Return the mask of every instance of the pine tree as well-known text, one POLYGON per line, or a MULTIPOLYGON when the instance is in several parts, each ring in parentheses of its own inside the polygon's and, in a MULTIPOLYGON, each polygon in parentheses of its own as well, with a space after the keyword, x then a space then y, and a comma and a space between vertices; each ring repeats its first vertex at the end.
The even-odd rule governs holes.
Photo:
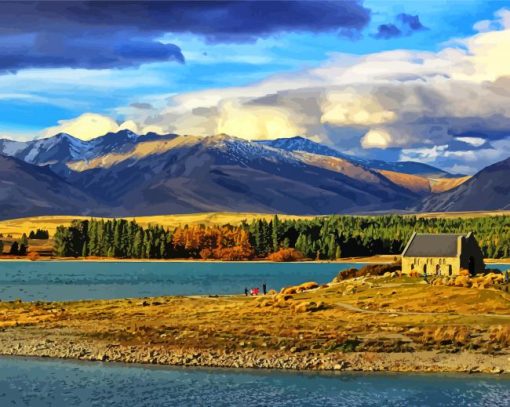
POLYGON ((341 249, 340 245, 337 245, 335 255, 335 259, 340 259, 341 257, 341 249))
POLYGON ((20 244, 22 244, 26 247, 28 247, 28 239, 26 234, 24 233, 23 233, 21 238, 20 240, 20 244))
POLYGON ((9 254, 14 255, 18 255, 19 253, 19 247, 18 242, 14 241, 11 246, 9 254))

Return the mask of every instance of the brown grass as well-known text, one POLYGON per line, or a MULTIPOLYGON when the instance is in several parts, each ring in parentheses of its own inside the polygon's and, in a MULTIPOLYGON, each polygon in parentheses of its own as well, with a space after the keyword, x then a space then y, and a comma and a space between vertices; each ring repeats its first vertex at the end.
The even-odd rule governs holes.
MULTIPOLYGON (((38 329, 67 338, 96 338, 126 345, 160 344, 164 346, 213 349, 257 348, 271 350, 295 348, 320 352, 341 352, 357 350, 383 351, 387 352, 426 349, 431 346, 439 349, 481 347, 493 342, 501 348, 510 346, 509 319, 501 314, 510 314, 510 297, 503 293, 490 290, 476 290, 460 287, 441 287, 422 285, 419 279, 399 278, 375 278, 364 283, 360 280, 355 292, 344 294, 346 285, 353 281, 337 283, 326 288, 316 288, 291 295, 279 294, 256 297, 232 296, 228 297, 163 297, 144 299, 89 301, 61 303, 33 303, 7 302, 0 303, 0 327, 31 326, 31 333, 38 329), (340 304, 352 305, 354 311, 340 304)), ((311 288, 317 285, 309 283, 306 287, 311 288)))

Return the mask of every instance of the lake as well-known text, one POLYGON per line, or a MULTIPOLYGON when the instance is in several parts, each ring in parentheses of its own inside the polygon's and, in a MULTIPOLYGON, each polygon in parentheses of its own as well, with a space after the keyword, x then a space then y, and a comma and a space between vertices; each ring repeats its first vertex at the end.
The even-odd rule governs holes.
POLYGON ((307 281, 315 281, 322 284, 331 281, 340 270, 352 267, 361 267, 363 264, 335 263, 316 263, 218 262, 78 262, 71 261, 64 262, 0 262, 0 301, 19 299, 26 301, 61 301, 91 299, 104 299, 169 295, 207 295, 238 294, 243 292, 244 288, 259 287, 265 282, 268 290, 272 288, 279 290, 285 286, 298 284, 307 281))
POLYGON ((0 357, 0 406, 128 406, 132 407, 145 406, 319 406, 469 406, 507 406, 510 398, 510 377, 426 374, 390 374, 310 373, 256 370, 235 370, 200 368, 182 368, 66 361, 42 359, 0 357))
MULTIPOLYGON (((360 268, 364 264, 346 263, 279 263, 257 262, 196 262, 192 261, 174 262, 84 262, 75 261, 55 262, 46 261, 32 262, 0 261, 0 300, 5 301, 19 299, 26 301, 63 301, 93 299, 105 299, 173 295, 219 295, 243 293, 244 288, 259 287, 265 282, 268 290, 272 288, 278 290, 285 286, 299 284, 306 281, 315 281, 321 284, 329 282, 342 270, 353 267, 360 268)), ((491 268, 507 269, 510 265, 490 265, 491 268)))

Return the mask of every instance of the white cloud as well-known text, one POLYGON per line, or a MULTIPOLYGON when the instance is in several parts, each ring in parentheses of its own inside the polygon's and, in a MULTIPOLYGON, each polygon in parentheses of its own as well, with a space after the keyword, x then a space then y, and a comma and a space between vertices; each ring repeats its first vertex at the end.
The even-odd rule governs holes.
POLYGON ((92 113, 85 113, 76 118, 68 120, 61 120, 57 126, 47 128, 43 133, 47 136, 52 136, 59 133, 67 133, 83 140, 89 140, 105 134, 109 132, 115 132, 119 130, 119 126, 117 122, 110 117, 92 113))
MULTIPOLYGON (((490 148, 483 148, 485 141, 479 134, 502 131, 510 128, 510 64, 506 63, 510 48, 510 10, 500 10, 493 20, 478 24, 479 34, 453 42, 436 52, 397 50, 364 55, 333 54, 330 60, 318 67, 290 73, 273 75, 262 81, 246 86, 211 89, 188 93, 155 95, 134 102, 148 102, 151 108, 143 109, 130 106, 117 108, 126 118, 129 128, 145 132, 151 129, 159 133, 174 132, 187 134, 206 135, 223 132, 249 139, 286 137, 300 134, 331 142, 345 149, 402 148, 401 158, 434 163, 447 159, 460 165, 481 156, 488 160, 500 157, 502 153, 495 154, 495 141, 490 148), (459 141, 480 149, 474 151, 453 151, 447 147, 455 141, 459 141), (476 128, 477 137, 468 136, 476 128)), ((119 125, 112 119, 101 117, 93 125, 85 120, 63 121, 57 129, 70 129, 83 137, 94 137, 119 125)), ((91 79, 96 85, 110 82, 107 76, 91 79)), ((194 58, 199 60, 207 57, 197 53, 201 44, 196 44, 194 58)), ((245 56, 251 57, 247 48, 245 56)), ((478 165, 488 164, 478 160, 478 165)))
POLYGON ((435 161, 440 157, 443 156, 449 145, 440 145, 427 148, 403 149, 400 155, 399 161, 418 161, 426 163, 431 163, 435 161))
POLYGON ((456 140, 460 141, 467 144, 471 145, 475 147, 479 147, 486 143, 486 140, 482 138, 478 137, 456 137, 456 140))
POLYGON ((363 148, 380 148, 384 149, 388 147, 392 142, 392 138, 391 134, 387 131, 383 129, 372 129, 365 134, 361 139, 361 144, 363 148))
MULTIPOLYGON (((166 131, 204 135, 223 132, 246 138, 273 138, 302 134, 325 140, 343 142, 346 133, 358 132, 358 148, 430 148, 436 145, 444 145, 453 140, 456 134, 468 132, 472 126, 489 130, 499 130, 510 127, 510 78, 510 65, 501 62, 506 60, 510 46, 509 12, 504 10, 498 13, 491 27, 496 30, 481 33, 455 42, 436 52, 397 50, 364 55, 333 54, 329 61, 318 67, 288 74, 277 74, 250 86, 211 89, 169 96, 167 106, 157 110, 123 110, 141 126, 157 126, 166 131)), ((481 140, 463 140, 474 145, 481 140)))

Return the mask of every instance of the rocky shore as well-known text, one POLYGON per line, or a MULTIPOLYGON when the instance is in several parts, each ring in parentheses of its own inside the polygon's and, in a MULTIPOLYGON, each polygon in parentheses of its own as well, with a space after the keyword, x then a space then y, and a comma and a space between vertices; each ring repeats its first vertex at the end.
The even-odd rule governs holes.
POLYGON ((280 369, 324 371, 404 372, 441 372, 510 374, 510 355, 491 355, 471 352, 445 353, 430 351, 383 353, 375 352, 336 352, 325 354, 293 349, 282 351, 262 351, 257 349, 225 350, 171 348, 160 346, 129 346, 101 341, 56 337, 48 333, 45 339, 41 339, 40 333, 32 332, 29 327, 12 333, 7 330, 0 333, 0 354, 14 356, 46 357, 94 361, 134 363, 179 366, 243 368, 280 369))

